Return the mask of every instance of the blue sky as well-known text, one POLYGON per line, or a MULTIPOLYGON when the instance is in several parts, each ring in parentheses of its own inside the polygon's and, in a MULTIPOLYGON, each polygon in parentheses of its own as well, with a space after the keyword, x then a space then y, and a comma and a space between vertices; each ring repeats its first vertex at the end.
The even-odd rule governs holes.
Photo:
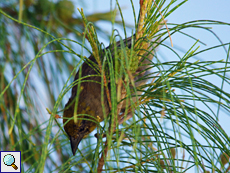
MULTIPOLYGON (((170 23, 175 23, 179 24, 190 21, 197 20, 214 20, 226 22, 230 23, 230 11, 229 9, 230 5, 230 1, 224 0, 217 1, 211 0, 190 0, 184 4, 174 12, 168 17, 165 19, 170 23)), ((201 45, 201 49, 213 46, 219 44, 218 40, 210 33, 202 30, 194 29, 185 29, 186 33, 190 34, 196 38, 208 45, 205 47, 201 45)), ((85 9, 85 13, 101 12, 110 11, 110 1, 106 0, 90 0, 88 4, 92 4, 85 9)), ((172 40, 175 47, 179 47, 178 46, 186 51, 196 42, 184 36, 179 34, 172 35, 172 40)), ((132 13, 132 8, 129 0, 123 1, 119 0, 120 5, 122 8, 123 15, 125 20, 127 24, 134 25, 134 19, 132 13)), ((230 41, 230 26, 225 26, 209 25, 214 29, 212 29, 225 44, 230 41)), ((219 51, 210 51, 208 55, 204 55, 210 59, 214 60, 226 58, 226 55, 223 49, 219 51)), ((111 32, 111 24, 107 22, 108 23, 102 22, 98 22, 98 25, 104 28, 109 32, 111 32)), ((135 9, 136 15, 138 15, 139 7, 139 0, 133 0, 134 5, 135 9)), ((108 40, 101 38, 101 42, 102 42, 108 45, 108 40)), ((123 28, 117 28, 123 37, 123 28)), ((126 30, 129 31, 128 36, 131 35, 131 30, 126 30)), ((166 43, 171 44, 167 40, 166 43)), ((177 2, 182 2, 181 0, 177 2)))

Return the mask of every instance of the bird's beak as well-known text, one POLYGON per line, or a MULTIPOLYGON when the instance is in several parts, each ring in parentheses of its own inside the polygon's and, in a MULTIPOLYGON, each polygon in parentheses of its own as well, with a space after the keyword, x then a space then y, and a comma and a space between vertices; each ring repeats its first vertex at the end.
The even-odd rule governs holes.
POLYGON ((80 142, 84 136, 82 135, 80 135, 76 138, 75 138, 71 136, 70 139, 71 146, 73 155, 75 155, 76 151, 78 148, 78 146, 80 142))

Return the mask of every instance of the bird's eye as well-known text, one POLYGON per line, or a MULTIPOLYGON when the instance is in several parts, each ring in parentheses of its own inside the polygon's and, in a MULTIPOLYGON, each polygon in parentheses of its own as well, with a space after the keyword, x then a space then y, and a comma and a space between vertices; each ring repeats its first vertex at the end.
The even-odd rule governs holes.
POLYGON ((84 130, 84 128, 82 126, 79 130, 79 132, 83 132, 84 130))

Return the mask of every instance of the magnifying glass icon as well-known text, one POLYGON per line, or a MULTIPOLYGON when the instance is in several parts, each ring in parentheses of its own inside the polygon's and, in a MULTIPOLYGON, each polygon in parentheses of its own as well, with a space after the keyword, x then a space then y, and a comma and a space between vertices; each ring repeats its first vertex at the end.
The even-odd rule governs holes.
POLYGON ((15 164, 15 159, 13 155, 9 154, 8 154, 4 156, 3 160, 4 164, 8 166, 12 166, 16 171, 18 168, 15 164))

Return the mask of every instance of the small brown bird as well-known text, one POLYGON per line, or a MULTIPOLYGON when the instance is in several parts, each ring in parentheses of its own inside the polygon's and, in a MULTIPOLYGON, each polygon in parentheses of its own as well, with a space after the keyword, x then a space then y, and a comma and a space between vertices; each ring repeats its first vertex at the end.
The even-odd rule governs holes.
MULTIPOLYGON (((75 153, 81 140, 94 130, 96 127, 98 122, 104 121, 104 115, 108 116, 110 112, 110 108, 108 102, 106 91, 104 91, 103 98, 104 102, 102 104, 101 87, 101 76, 99 71, 97 61, 92 54, 82 65, 81 81, 80 92, 77 100, 76 97, 77 92, 78 88, 78 85, 75 85, 72 89, 72 94, 68 102, 65 106, 63 117, 64 128, 70 139, 73 156, 75 153), (76 122, 73 121, 74 111, 76 115, 83 114, 78 116, 76 122), (104 111, 103 113, 102 105, 103 104, 104 111), (79 102, 76 105, 76 100, 79 102)), ((142 58, 137 64, 137 68, 133 74, 136 87, 145 84, 148 80, 144 80, 137 82, 136 81, 145 75, 149 73, 148 67, 153 57, 152 51, 147 51, 142 58)), ((135 35, 123 40, 123 44, 120 41, 116 42, 116 47, 122 49, 131 49, 133 47, 135 35), (124 45, 124 48, 120 45, 124 45)), ((79 78, 79 70, 75 77, 74 81, 78 82, 79 78)), ((103 49, 100 56, 102 60, 105 56, 105 52, 103 49)), ((110 45, 105 49, 110 49, 113 53, 114 46, 110 45)), ((122 111, 126 110, 125 109, 125 104, 122 105, 122 111)), ((114 56, 115 57, 114 53, 111 54, 114 60, 114 56)))

